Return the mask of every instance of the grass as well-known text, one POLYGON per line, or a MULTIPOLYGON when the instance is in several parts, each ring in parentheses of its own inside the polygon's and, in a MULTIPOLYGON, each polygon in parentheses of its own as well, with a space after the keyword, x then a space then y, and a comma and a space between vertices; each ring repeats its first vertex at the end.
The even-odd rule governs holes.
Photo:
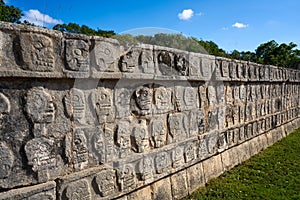
POLYGON ((289 199, 300 200, 300 128, 287 137, 235 168, 223 174, 221 177, 211 180, 206 186, 199 189, 191 195, 184 199, 196 199, 200 200, 205 199, 224 199, 228 200, 233 199, 257 199, 261 200, 266 199, 289 199))

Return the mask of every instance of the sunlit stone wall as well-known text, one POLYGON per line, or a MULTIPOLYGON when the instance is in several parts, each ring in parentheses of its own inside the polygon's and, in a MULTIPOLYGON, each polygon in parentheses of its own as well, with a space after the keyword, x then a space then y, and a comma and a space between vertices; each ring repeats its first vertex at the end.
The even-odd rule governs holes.
POLYGON ((122 44, 116 40, 64 33, 33 27, 0 23, 0 195, 0 199, 163 199, 182 198, 206 182, 245 160, 284 137, 300 125, 300 71, 228 59, 163 47, 143 44, 122 44))

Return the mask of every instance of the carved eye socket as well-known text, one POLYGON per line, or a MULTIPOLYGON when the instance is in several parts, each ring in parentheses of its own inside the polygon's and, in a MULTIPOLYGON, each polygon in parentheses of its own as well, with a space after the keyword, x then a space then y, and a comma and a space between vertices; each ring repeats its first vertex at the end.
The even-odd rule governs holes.
POLYGON ((79 49, 75 49, 74 52, 74 54, 78 56, 82 56, 82 51, 79 49))
POLYGON ((104 51, 105 54, 108 55, 112 52, 110 50, 106 48, 104 51))
POLYGON ((144 97, 148 96, 148 91, 144 91, 143 94, 144 97))
POLYGON ((81 144, 83 142, 78 138, 79 139, 75 139, 74 144, 77 145, 81 144))
POLYGON ((79 97, 77 96, 73 96, 73 101, 78 102, 79 101, 79 97))
POLYGON ((34 44, 35 48, 39 49, 43 48, 43 44, 40 42, 35 42, 34 44))
POLYGON ((103 100, 107 98, 107 95, 106 94, 102 94, 100 98, 102 99, 100 100, 103 100))

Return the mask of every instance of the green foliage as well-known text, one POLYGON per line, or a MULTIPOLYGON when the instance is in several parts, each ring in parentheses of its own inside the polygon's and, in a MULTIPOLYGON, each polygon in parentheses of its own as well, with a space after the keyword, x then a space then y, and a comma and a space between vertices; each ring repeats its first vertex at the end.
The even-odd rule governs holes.
POLYGON ((299 187, 300 183, 300 172, 299 168, 300 164, 300 128, 286 138, 247 161, 220 177, 209 182, 207 186, 201 188, 185 199, 196 199, 200 200, 205 199, 229 199, 227 200, 243 199, 300 199, 299 187))
POLYGON ((228 57, 228 55, 223 49, 219 48, 217 44, 212 41, 208 41, 200 40, 199 43, 209 54, 222 57, 228 57))
POLYGON ((20 9, 13 6, 9 6, 5 5, 4 1, 2 0, 0 0, 0 21, 2 21, 14 23, 20 23, 20 19, 22 16, 22 11, 20 9))
POLYGON ((292 42, 288 44, 283 43, 279 45, 278 43, 273 40, 266 43, 261 44, 256 50, 256 62, 263 64, 267 64, 272 65, 286 67, 298 68, 300 63, 300 52, 298 49, 294 49, 298 46, 292 42))
POLYGON ((120 35, 115 35, 113 38, 117 39, 123 42, 136 43, 138 42, 148 44, 162 46, 179 49, 187 51, 195 52, 200 53, 207 53, 207 52, 199 43, 197 39, 190 37, 186 37, 181 34, 171 34, 159 33, 152 36, 147 36, 143 35, 133 36, 128 34, 120 35))
POLYGON ((83 34, 91 36, 98 36, 107 37, 111 37, 117 34, 113 31, 109 31, 101 30, 102 29, 95 30, 85 25, 83 25, 81 26, 75 23, 70 23, 68 24, 58 24, 53 27, 54 30, 57 30, 70 33, 83 34))

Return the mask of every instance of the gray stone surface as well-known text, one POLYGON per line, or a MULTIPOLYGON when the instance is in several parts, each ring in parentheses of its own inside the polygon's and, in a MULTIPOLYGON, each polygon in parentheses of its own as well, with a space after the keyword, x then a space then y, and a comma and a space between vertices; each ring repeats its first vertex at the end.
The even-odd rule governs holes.
POLYGON ((171 182, 171 186, 173 199, 181 199, 186 196, 188 195, 188 190, 187 177, 185 169, 184 171, 179 172, 175 174, 170 177, 171 182))
POLYGON ((203 168, 202 163, 200 163, 195 165, 194 165, 186 169, 187 176, 187 180, 188 190, 189 194, 191 194, 198 188, 205 185, 205 182, 203 168))
POLYGON ((222 164, 221 155, 218 155, 211 157, 203 162, 203 169, 205 180, 205 182, 208 182, 210 179, 215 178, 222 174, 224 171, 223 165, 222 164))
POLYGON ((286 136, 299 125, 300 109, 300 71, 287 69, 189 52, 165 47, 142 44, 125 44, 113 39, 72 34, 33 27, 0 22, 0 162, 0 196, 18 191, 30 199, 52 198, 65 199, 103 199, 122 198, 131 192, 132 198, 137 198, 141 195, 150 194, 155 199, 180 198, 213 177, 243 161, 286 136), (42 183, 53 185, 48 189, 38 189, 42 183), (203 181, 202 166, 205 177, 203 181), (51 196, 57 190, 57 195, 51 196))
POLYGON ((152 184, 151 186, 153 197, 154 200, 167 200, 172 199, 171 186, 170 179, 171 178, 167 177, 152 184))
POLYGON ((2 200, 17 200, 26 199, 30 200, 47 199, 52 200, 56 199, 56 183, 53 181, 49 181, 49 182, 33 186, 25 187, 18 189, 14 189, 7 192, 5 192, 1 193, 0 198, 2 200))

